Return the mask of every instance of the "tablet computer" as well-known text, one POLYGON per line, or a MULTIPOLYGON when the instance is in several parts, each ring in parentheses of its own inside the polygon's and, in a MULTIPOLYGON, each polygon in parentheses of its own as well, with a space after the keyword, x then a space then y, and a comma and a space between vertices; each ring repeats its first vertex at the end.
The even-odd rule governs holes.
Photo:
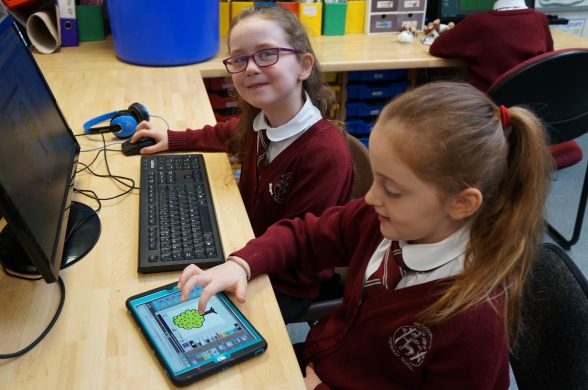
POLYGON ((127 298, 126 306, 147 340, 171 381, 178 386, 186 385, 246 359, 263 353, 267 347, 266 341, 248 321, 223 292, 217 293, 209 300, 205 313, 200 315, 197 308, 202 287, 198 286, 191 292, 188 301, 180 302, 181 291, 177 288, 178 284, 174 283, 127 298))

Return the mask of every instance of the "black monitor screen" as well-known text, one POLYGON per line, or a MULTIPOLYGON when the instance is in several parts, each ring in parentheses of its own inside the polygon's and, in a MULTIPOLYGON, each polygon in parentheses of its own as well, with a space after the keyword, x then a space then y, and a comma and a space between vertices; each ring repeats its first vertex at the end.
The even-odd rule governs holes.
POLYGON ((0 213, 4 215, 22 247, 43 277, 48 281, 55 281, 61 263, 62 249, 75 167, 79 150, 79 146, 63 117, 45 80, 37 66, 26 44, 11 17, 6 16, 0 22, 0 149, 0 213))
MULTIPOLYGON (((448 23, 450 21, 458 22, 466 16, 470 14, 480 12, 492 10, 496 0, 429 0, 427 4, 427 21, 431 21, 438 18, 444 23, 448 23)), ((527 7, 532 8, 534 7, 534 0, 525 0, 527 7)))
POLYGON ((486 11, 493 9, 494 0, 441 0, 441 17, 447 17, 470 14, 470 13, 486 11))

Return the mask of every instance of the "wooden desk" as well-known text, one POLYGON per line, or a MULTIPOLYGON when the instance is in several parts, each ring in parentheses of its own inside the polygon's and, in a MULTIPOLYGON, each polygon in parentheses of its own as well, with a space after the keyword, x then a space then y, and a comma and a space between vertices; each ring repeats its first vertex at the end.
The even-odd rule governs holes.
MULTIPOLYGON (((125 300, 132 295, 177 280, 179 272, 143 275, 137 273, 138 244, 138 191, 117 200, 105 201, 99 215, 102 225, 102 234, 96 246, 85 258, 61 272, 66 288, 65 304, 59 320, 46 338, 30 352, 16 359, 0 361, 0 389, 110 389, 156 389, 172 387, 125 308, 125 300)), ((136 100, 144 103, 152 113, 164 116, 173 127, 199 126, 214 120, 200 74, 194 67, 158 68, 127 67, 112 56, 111 65, 105 69, 70 67, 58 63, 45 67, 43 59, 51 60, 52 56, 42 56, 39 61, 45 70, 45 75, 74 133, 82 133, 82 122, 94 116, 117 109, 123 109, 136 100)), ((197 383, 194 387, 210 389, 267 388, 304 388, 303 380, 268 279, 264 276, 250 282, 246 304, 238 306, 268 341, 268 350, 262 355, 197 383)), ((30 343, 45 328, 59 301, 59 285, 15 280, 0 273, 0 353, 13 352, 30 343)), ((227 254, 243 246, 253 233, 226 156, 209 152, 205 157, 224 247, 227 254)), ((75 188, 95 190, 100 197, 109 197, 122 191, 112 180, 98 178, 83 172, 76 177, 75 188)), ((113 173, 138 179, 140 158, 110 152, 107 159, 113 173)), ((99 146, 100 136, 78 137, 83 149, 99 146)), ((99 157, 95 170, 105 172, 104 159, 99 157)), ((88 162, 94 157, 93 153, 82 153, 81 160, 88 162)), ((84 203, 96 206, 90 199, 77 196, 84 203)), ((107 141, 115 141, 114 135, 106 134, 107 141)))
MULTIPOLYGON (((355 70, 435 68, 464 66, 463 60, 447 59, 431 56, 429 52, 429 48, 416 41, 410 44, 402 44, 398 42, 396 34, 367 35, 363 34, 348 34, 341 36, 323 36, 311 38, 313 47, 321 65, 323 71, 351 71, 355 70)), ((42 63, 44 70, 53 69, 60 69, 64 71, 73 69, 98 70, 127 68, 131 69, 146 68, 114 61, 115 51, 111 37, 102 41, 85 42, 78 47, 69 47, 61 48, 59 52, 49 55, 36 55, 37 60, 42 63)), ((207 61, 184 66, 191 70, 198 70, 203 77, 220 77, 228 75, 221 61, 227 56, 226 39, 222 38, 217 56, 207 61)), ((588 47, 588 40, 553 28, 552 32, 555 49, 578 47, 588 47)))
MULTIPOLYGON (((311 38, 313 47, 324 71, 340 71, 378 69, 418 68, 460 66, 464 63, 458 60, 440 58, 432 56, 428 53, 428 47, 416 42, 406 45, 398 43, 395 35, 378 35, 370 36, 363 34, 350 34, 342 36, 324 36, 311 38)), ((111 37, 103 41, 85 42, 78 47, 69 47, 61 48, 59 52, 49 55, 36 55, 38 61, 42 62, 44 69, 51 68, 100 69, 104 70, 110 68, 130 67, 137 69, 136 65, 118 64, 112 60, 115 56, 114 46, 111 37)), ((203 77, 220 77, 228 75, 221 60, 227 57, 227 51, 226 39, 221 39, 220 47, 217 55, 208 61, 184 66, 187 68, 199 70, 203 77)))

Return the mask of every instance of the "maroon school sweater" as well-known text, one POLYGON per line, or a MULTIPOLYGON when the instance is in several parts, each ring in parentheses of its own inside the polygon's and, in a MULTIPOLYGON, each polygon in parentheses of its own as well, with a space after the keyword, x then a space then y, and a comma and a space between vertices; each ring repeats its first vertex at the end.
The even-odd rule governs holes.
POLYGON ((264 235, 252 241, 234 254, 246 260, 251 268, 252 276, 279 271, 293 266, 309 272, 317 272, 324 268, 349 265, 343 304, 341 308, 322 319, 309 333, 305 348, 305 360, 313 363, 318 376, 324 382, 321 388, 359 389, 507 389, 509 384, 508 353, 501 315, 502 299, 495 300, 496 311, 487 303, 483 303, 457 315, 437 326, 428 326, 416 321, 416 316, 432 303, 447 281, 440 280, 382 293, 362 302, 362 289, 366 267, 382 238, 376 213, 361 198, 343 206, 330 208, 319 217, 307 214, 304 219, 282 221, 270 227, 264 235))
POLYGON ((500 75, 522 62, 537 55, 553 50, 553 42, 545 14, 536 11, 532 9, 522 9, 505 11, 491 11, 471 14, 458 23, 453 29, 445 31, 434 41, 430 48, 430 54, 441 57, 456 58, 464 59, 468 65, 470 83, 485 93, 490 86, 500 75))
MULTIPOLYGON (((348 144, 341 130, 326 120, 322 119, 313 125, 275 158, 265 169, 258 181, 255 152, 246 153, 242 166, 239 187, 249 218, 256 236, 263 234, 270 225, 280 220, 298 217, 307 212, 319 214, 331 206, 344 204, 350 199, 353 181, 353 169, 348 144)), ((238 122, 234 120, 211 126, 205 126, 202 130, 168 131, 170 150, 226 151, 228 141, 238 122)), ((332 268, 319 273, 289 269, 270 275, 273 287, 280 292, 296 297, 311 298, 318 296, 322 281, 332 276, 332 268)), ((256 136, 252 130, 251 137, 256 136)), ((256 143, 250 142, 253 147, 256 143)))

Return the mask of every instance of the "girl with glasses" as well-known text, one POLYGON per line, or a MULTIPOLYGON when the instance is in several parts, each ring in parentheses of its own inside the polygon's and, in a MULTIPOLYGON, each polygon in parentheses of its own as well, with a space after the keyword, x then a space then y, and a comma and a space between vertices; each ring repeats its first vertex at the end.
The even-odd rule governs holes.
MULTIPOLYGON (((156 140, 156 145, 141 149, 143 155, 169 150, 225 151, 236 155, 242 164, 239 188, 256 237, 263 234, 270 225, 279 220, 301 217, 307 212, 319 214, 328 207, 346 203, 350 199, 353 181, 351 156, 344 133, 327 119, 334 102, 333 92, 321 81, 320 68, 304 27, 293 13, 280 6, 246 8, 232 21, 228 38, 229 57, 223 61, 238 94, 241 112, 239 119, 196 130, 174 131, 155 128, 149 121, 138 124, 132 143, 142 137, 149 137, 156 140)), ((332 268, 316 273, 290 268, 270 276, 285 321, 290 322, 307 309, 313 299, 318 296, 323 281, 332 276, 332 268)))

